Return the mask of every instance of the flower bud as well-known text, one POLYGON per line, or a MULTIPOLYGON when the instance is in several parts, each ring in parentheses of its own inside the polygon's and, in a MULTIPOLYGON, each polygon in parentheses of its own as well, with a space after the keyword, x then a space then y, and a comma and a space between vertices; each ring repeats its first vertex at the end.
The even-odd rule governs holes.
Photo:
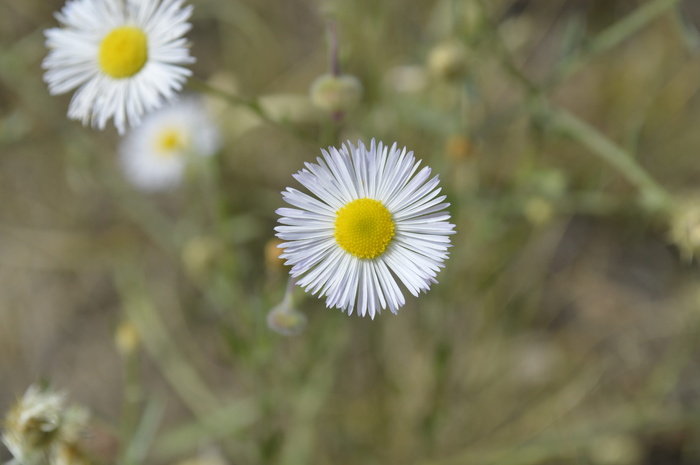
POLYGON ((524 208, 524 214, 527 220, 534 226, 540 226, 549 222, 554 217, 554 207, 550 201, 540 196, 534 196, 526 201, 524 208))
POLYGON ((453 161, 461 161, 470 158, 474 151, 474 147, 469 138, 461 134, 456 134, 449 136, 445 142, 445 151, 448 158, 453 161))
POLYGON ((678 247, 683 258, 689 260, 700 251, 700 202, 687 202, 676 209, 671 218, 670 239, 678 247))
POLYGON ((264 256, 266 268, 271 271, 278 271, 282 269, 284 265, 285 260, 279 257, 284 251, 278 246, 283 242, 275 237, 267 242, 264 248, 264 256))
POLYGON ((643 453, 639 443, 635 438, 625 435, 611 435, 594 440, 591 442, 589 455, 592 463, 599 465, 631 465, 640 463, 643 453))
POLYGON ((128 356, 134 353, 138 348, 140 344, 140 337, 137 328, 129 321, 122 321, 117 328, 115 335, 115 344, 119 352, 124 356, 128 356))
POLYGON ((427 85, 427 75, 426 71, 422 66, 412 65, 404 65, 391 68, 386 74, 384 78, 384 83, 389 90, 399 93, 414 94, 423 91, 427 85))
POLYGON ((329 74, 325 74, 318 77, 312 84, 310 90, 310 97, 313 104, 322 109, 332 114, 345 112, 355 107, 358 103, 362 94, 362 86, 359 80, 355 77, 351 75, 344 75, 336 76, 329 74))
POLYGON ((460 42, 456 40, 449 40, 436 45, 430 52, 428 58, 428 67, 434 76, 449 81, 458 80, 466 75, 468 64, 468 54, 465 46, 460 42))
POLYGON ((182 260, 185 268, 192 277, 197 278, 202 278, 211 270, 218 257, 221 250, 221 244, 215 238, 203 236, 199 236, 191 239, 186 243, 182 251, 182 260))
POLYGON ((267 323, 269 328, 279 334, 286 336, 294 336, 300 334, 304 329, 307 322, 307 318, 305 314, 295 309, 291 303, 291 299, 286 299, 270 311, 267 316, 267 323))

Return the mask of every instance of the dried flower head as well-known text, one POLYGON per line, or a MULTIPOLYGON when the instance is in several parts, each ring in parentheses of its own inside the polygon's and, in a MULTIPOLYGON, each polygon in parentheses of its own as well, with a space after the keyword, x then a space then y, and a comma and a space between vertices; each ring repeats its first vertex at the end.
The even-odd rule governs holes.
POLYGON ((4 443, 17 461, 24 465, 44 464, 55 465, 81 462, 75 458, 84 456, 77 443, 89 417, 87 410, 78 406, 66 407, 65 394, 49 389, 43 389, 33 384, 11 409, 6 416, 2 438, 4 443), (65 461, 67 457, 73 457, 69 462, 65 461))

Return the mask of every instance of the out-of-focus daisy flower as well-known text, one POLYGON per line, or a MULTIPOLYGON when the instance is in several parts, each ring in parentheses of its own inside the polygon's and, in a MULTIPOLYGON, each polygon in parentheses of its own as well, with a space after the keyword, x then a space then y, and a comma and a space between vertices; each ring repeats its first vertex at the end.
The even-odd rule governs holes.
POLYGON ((183 99, 148 115, 140 126, 132 130, 123 140, 119 150, 123 167, 127 177, 135 186, 145 190, 160 190, 172 187, 179 183, 187 166, 198 157, 213 155, 220 147, 220 137, 218 129, 198 99, 192 97, 183 99))
POLYGON ((66 406, 65 394, 49 389, 43 389, 34 385, 29 388, 21 399, 14 405, 6 416, 2 438, 4 443, 12 454, 17 462, 23 465, 45 464, 54 465, 61 465, 69 463, 87 463, 78 443, 80 436, 87 423, 89 414, 82 406, 66 406), (71 457, 71 462, 66 462, 67 457, 71 457))
POLYGON ((356 147, 349 143, 340 149, 330 148, 317 159, 317 164, 308 163, 294 176, 312 195, 290 188, 283 192, 284 200, 295 207, 278 209, 281 225, 276 228, 284 252, 282 256, 293 266, 291 273, 308 292, 325 296, 327 306, 373 317, 387 306, 394 314, 406 302, 396 278, 415 296, 429 289, 448 254, 449 235, 454 233, 454 225, 450 224, 444 196, 439 196, 438 177, 430 178, 431 168, 425 167, 418 171, 420 161, 416 161, 413 153, 398 149, 396 143, 389 148, 373 140, 369 149, 360 141, 356 147))
POLYGON ((46 43, 49 53, 42 63, 46 71, 44 78, 52 95, 67 93, 77 88, 69 107, 68 116, 103 129, 110 118, 114 118, 114 123, 120 133, 125 131, 126 121, 133 127, 139 123, 143 114, 159 107, 166 101, 174 98, 191 72, 181 66, 195 61, 190 55, 184 34, 192 27, 187 21, 193 11, 191 6, 183 7, 184 0, 69 0, 60 12, 55 15, 62 27, 46 30, 46 43))

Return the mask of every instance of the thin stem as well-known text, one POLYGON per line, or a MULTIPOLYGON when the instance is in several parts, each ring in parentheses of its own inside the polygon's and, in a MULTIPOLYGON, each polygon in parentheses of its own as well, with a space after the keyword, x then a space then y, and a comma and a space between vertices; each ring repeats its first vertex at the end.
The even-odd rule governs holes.
POLYGON ((339 57, 339 49, 337 29, 336 23, 332 20, 328 20, 327 23, 328 50, 329 58, 329 70, 330 74, 337 77, 341 75, 341 69, 339 57))
MULTIPOLYGON (((673 205, 673 199, 637 162, 631 154, 615 144, 595 128, 573 114, 562 109, 555 110, 549 109, 547 115, 552 128, 586 146, 599 157, 614 167, 629 181, 641 190, 644 199, 650 207, 657 208, 668 211, 673 205)), ((679 0, 656 0, 640 8, 595 38, 586 56, 579 56, 578 67, 586 64, 594 55, 614 46, 671 7, 679 0)), ((529 93, 528 107, 533 114, 548 106, 547 99, 542 90, 517 68, 511 55, 497 31, 495 22, 490 20, 502 64, 507 72, 529 93)), ((576 72, 577 68, 566 68, 561 76, 565 77, 576 72)), ((483 0, 479 0, 479 4, 488 18, 483 0)))
POLYGON ((488 10, 484 0, 478 0, 478 4, 482 11, 484 19, 488 25, 489 29, 493 32, 493 36, 496 40, 496 44, 497 52, 500 56, 502 64, 507 72, 516 80, 531 94, 539 95, 541 91, 515 64, 515 62, 509 50, 498 31, 498 25, 491 17, 488 13, 488 10))
POLYGON ((614 47, 635 33, 639 31, 660 16, 680 3, 680 0, 653 0, 641 6, 627 16, 601 32, 580 52, 569 59, 562 62, 549 81, 548 85, 554 85, 566 79, 581 70, 598 55, 614 47))
POLYGON ((674 203, 672 196, 653 179, 637 162, 632 155, 614 143, 595 128, 575 115, 563 109, 557 109, 548 112, 550 127, 562 134, 575 140, 588 148, 600 158, 615 168, 631 183, 640 189, 653 206, 657 206, 665 210, 671 209, 674 203))
MULTIPOLYGON (((137 349, 124 354, 123 365, 124 372, 123 399, 120 427, 120 437, 124 444, 130 444, 133 439, 136 430, 138 426, 139 415, 142 410, 143 392, 141 387, 140 370, 140 353, 137 349)), ((122 450, 122 463, 131 463, 126 458, 126 451, 122 450)))
POLYGON ((292 308, 294 289, 295 291, 295 285, 297 280, 291 276, 290 276, 287 283, 285 293, 283 300, 283 305, 285 309, 290 309, 292 308))
POLYGON ((313 139, 303 132, 294 126, 271 117, 265 109, 258 98, 244 98, 217 88, 203 81, 196 79, 190 79, 186 85, 199 92, 220 98, 234 105, 244 107, 251 111, 263 121, 267 123, 281 128, 302 140, 307 142, 316 143, 313 139))
POLYGON ((177 342, 172 336, 139 282, 138 277, 134 277, 135 271, 133 267, 126 268, 122 267, 117 270, 116 276, 118 286, 121 290, 124 307, 129 318, 138 329, 145 347, 172 387, 182 400, 197 417, 203 417, 220 406, 220 401, 209 389, 194 368, 187 361, 179 349, 177 342))

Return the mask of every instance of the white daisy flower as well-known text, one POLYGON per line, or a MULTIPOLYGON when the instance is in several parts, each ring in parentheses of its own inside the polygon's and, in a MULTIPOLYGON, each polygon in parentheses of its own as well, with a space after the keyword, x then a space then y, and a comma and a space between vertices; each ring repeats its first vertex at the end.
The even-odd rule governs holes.
POLYGON ((449 223, 448 203, 443 203, 445 196, 439 196, 438 177, 429 178, 432 169, 425 167, 417 172, 420 163, 406 148, 399 150, 396 144, 389 148, 373 140, 368 150, 361 141, 356 148, 350 142, 339 150, 332 147, 317 159, 317 164, 307 163, 294 177, 314 195, 309 195, 289 187, 283 194, 284 201, 298 208, 281 208, 276 211, 280 216, 277 236, 285 242, 279 245, 285 250, 281 256, 292 266, 291 275, 309 292, 326 296, 326 307, 335 307, 352 314, 354 308, 361 317, 369 313, 371 318, 388 306, 393 314, 406 302, 396 278, 416 297, 420 291, 427 291, 448 256, 449 235, 454 233, 454 225, 449 223))
POLYGON ((179 65, 194 63, 194 58, 190 56, 186 39, 182 36, 192 27, 187 21, 193 11, 191 6, 183 7, 184 0, 69 0, 60 12, 55 15, 62 27, 45 31, 49 52, 42 65, 46 72, 44 78, 52 95, 63 94, 76 89, 69 107, 68 116, 103 129, 111 117, 119 132, 123 134, 127 120, 131 126, 138 125, 143 114, 159 107, 166 101, 174 98, 191 72, 179 65))
POLYGON ((210 156, 216 153, 220 147, 220 137, 218 129, 198 98, 188 97, 147 115, 142 124, 126 135, 119 148, 120 160, 126 176, 130 182, 139 188, 152 191, 165 189, 176 186, 180 182, 187 167, 198 157, 210 156))

